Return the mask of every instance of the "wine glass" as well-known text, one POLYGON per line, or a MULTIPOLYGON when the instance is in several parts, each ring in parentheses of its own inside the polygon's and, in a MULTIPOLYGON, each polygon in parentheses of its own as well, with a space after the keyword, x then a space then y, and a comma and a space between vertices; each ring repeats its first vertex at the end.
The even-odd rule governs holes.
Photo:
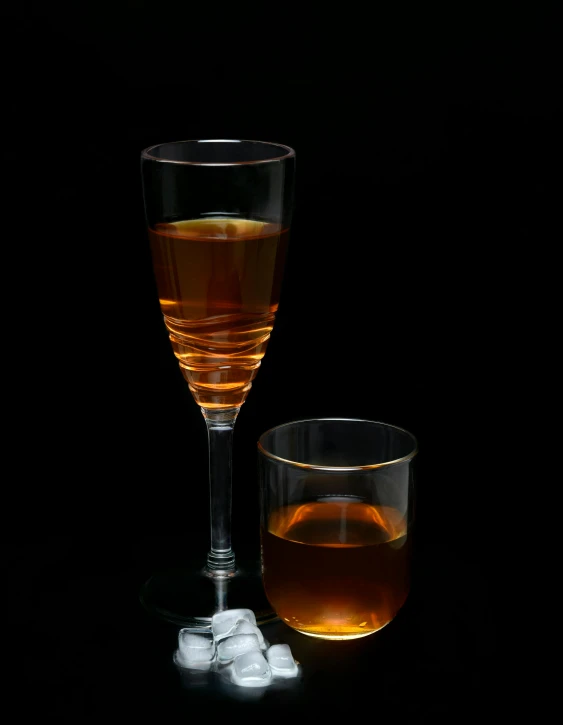
POLYGON ((257 558, 256 569, 240 567, 231 546, 231 496, 232 436, 237 415, 248 394, 265 353, 278 307, 293 205, 295 166, 295 150, 281 144, 241 140, 190 140, 153 145, 141 152, 141 171, 146 219, 159 300, 172 348, 195 401, 200 407, 208 430, 210 509, 210 548, 202 565, 191 570, 174 570, 155 574, 144 585, 139 596, 146 609, 164 619, 187 628, 209 628, 213 614, 228 608, 249 608, 255 612, 258 625, 277 618, 265 597, 257 558))

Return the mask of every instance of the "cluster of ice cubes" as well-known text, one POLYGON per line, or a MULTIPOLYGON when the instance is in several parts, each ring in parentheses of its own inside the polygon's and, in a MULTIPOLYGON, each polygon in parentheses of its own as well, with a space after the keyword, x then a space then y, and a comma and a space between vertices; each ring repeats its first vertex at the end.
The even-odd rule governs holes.
POLYGON ((287 644, 275 644, 270 646, 257 625, 254 613, 249 609, 229 609, 212 616, 211 631, 196 633, 187 628, 179 630, 178 647, 174 655, 174 661, 180 667, 204 671, 212 669, 229 678, 232 683, 244 687, 264 687, 270 684, 274 678, 290 678, 298 676, 299 668, 287 644))

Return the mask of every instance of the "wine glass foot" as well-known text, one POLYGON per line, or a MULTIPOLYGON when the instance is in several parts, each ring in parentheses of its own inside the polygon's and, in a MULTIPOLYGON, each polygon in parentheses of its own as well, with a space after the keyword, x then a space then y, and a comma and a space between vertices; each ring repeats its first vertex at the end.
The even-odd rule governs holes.
POLYGON ((155 574, 146 581, 140 592, 140 601, 144 608, 151 614, 161 619, 179 626, 192 629, 207 629, 211 627, 211 618, 214 613, 227 609, 244 608, 250 609, 255 613, 258 626, 278 620, 266 597, 259 568, 245 562, 237 563, 236 570, 225 575, 213 576, 204 568, 198 570, 174 569, 155 574))

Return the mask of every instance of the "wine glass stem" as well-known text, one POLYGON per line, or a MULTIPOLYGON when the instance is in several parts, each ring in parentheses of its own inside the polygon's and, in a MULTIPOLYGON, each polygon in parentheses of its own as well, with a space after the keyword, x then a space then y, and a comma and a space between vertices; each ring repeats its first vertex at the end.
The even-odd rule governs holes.
POLYGON ((220 576, 222 572, 232 572, 235 568, 235 556, 231 546, 232 477, 232 443, 234 426, 240 407, 226 410, 211 410, 202 408, 208 431, 210 503, 211 548, 207 556, 206 568, 209 574, 220 576))

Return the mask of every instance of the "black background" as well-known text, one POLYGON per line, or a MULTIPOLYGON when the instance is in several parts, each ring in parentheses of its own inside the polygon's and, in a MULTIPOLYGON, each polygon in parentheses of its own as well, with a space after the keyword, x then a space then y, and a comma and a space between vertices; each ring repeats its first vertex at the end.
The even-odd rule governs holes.
MULTIPOLYGON (((140 150, 155 143, 191 138, 248 138, 289 144, 297 153, 297 202, 280 308, 268 352, 235 428, 233 519, 235 550, 253 553, 257 544, 256 440, 262 431, 288 420, 320 416, 364 417, 404 426, 418 437, 418 546, 413 593, 405 609, 375 644, 307 647, 300 656, 312 676, 294 706, 323 708, 321 675, 327 678, 329 712, 369 696, 372 707, 418 723, 442 714, 454 719, 495 699, 497 549, 489 544, 498 526, 503 483, 488 460, 509 417, 507 368, 519 319, 520 264, 554 240, 550 219, 555 205, 556 51, 551 6, 430 9, 382 8, 369 17, 349 11, 333 17, 326 8, 311 23, 282 6, 271 16, 240 8, 230 18, 220 6, 205 8, 122 1, 7 15, 6 108, 22 143, 9 143, 6 152, 23 207, 15 246, 20 264, 33 260, 19 291, 14 357, 24 374, 15 421, 18 468, 12 511, 27 533, 19 546, 9 546, 7 562, 31 611, 32 633, 45 643, 31 682, 51 701, 60 722, 96 721, 110 707, 129 718, 170 721, 203 695, 182 688, 166 667, 176 631, 150 624, 136 601, 139 586, 151 572, 208 548, 206 427, 179 371, 164 330, 152 274, 143 214, 139 165, 140 150), (337 665, 326 665, 343 651, 345 675, 337 682, 337 665), (147 647, 130 644, 134 627, 147 647), (27 230, 33 229, 31 248, 22 247, 27 230), (137 659, 126 665, 129 646, 137 659)), ((284 705, 267 699, 255 706, 263 717, 284 705)), ((236 704, 214 695, 213 706, 227 710, 236 704)))

